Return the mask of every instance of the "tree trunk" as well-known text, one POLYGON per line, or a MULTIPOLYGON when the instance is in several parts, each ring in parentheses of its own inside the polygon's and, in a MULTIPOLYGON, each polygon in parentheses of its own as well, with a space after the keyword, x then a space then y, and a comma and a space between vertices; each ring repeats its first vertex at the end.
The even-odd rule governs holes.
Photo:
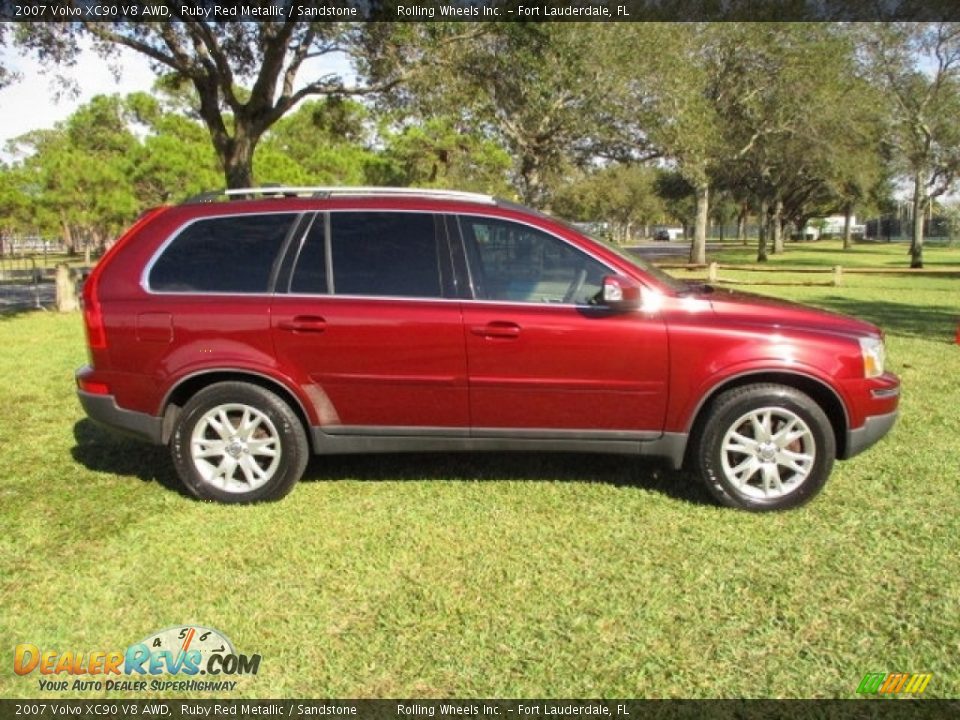
POLYGON ((709 208, 709 185, 705 181, 696 188, 696 217, 694 237, 691 246, 689 262, 701 265, 706 263, 705 249, 709 208))
POLYGON ((848 250, 852 248, 852 203, 846 202, 844 209, 844 225, 843 248, 844 250, 848 250))
POLYGON ((917 171, 914 176, 913 226, 913 236, 909 252, 911 257, 910 267, 914 269, 923 268, 923 259, 922 255, 924 235, 924 219, 925 205, 923 195, 923 190, 925 179, 922 171, 917 171))
POLYGON ((234 137, 228 139, 224 147, 222 160, 228 189, 255 187, 253 172, 253 155, 261 133, 255 127, 251 127, 250 121, 244 122, 237 121, 234 137))
POLYGON ((738 238, 740 241, 741 245, 746 246, 748 242, 746 226, 747 226, 748 207, 746 203, 743 203, 738 214, 737 221, 737 228, 738 238))
POLYGON ((767 249, 767 204, 766 200, 761 200, 759 210, 758 235, 758 247, 757 262, 765 262, 768 260, 767 249))
POLYGON ((91 235, 93 242, 92 244, 95 251, 99 254, 103 253, 105 249, 104 245, 105 241, 106 233, 102 232, 99 228, 93 228, 91 231, 91 235))
POLYGON ((245 139, 235 138, 228 144, 227 155, 223 158, 226 184, 228 189, 248 188, 253 186, 252 161, 254 144, 245 139))
POLYGON ((523 204, 547 212, 542 205, 544 197, 539 163, 532 156, 525 156, 521 158, 520 171, 521 197, 523 204))
POLYGON ((76 254, 76 249, 74 236, 70 225, 62 215, 61 217, 61 225, 64 244, 68 255, 72 256, 76 254))
POLYGON ((63 312, 72 312, 79 308, 76 285, 76 271, 70 268, 67 263, 61 263, 56 266, 56 306, 58 311, 63 312))
POLYGON ((784 252, 783 229, 782 215, 783 213, 783 201, 779 198, 775 201, 773 214, 771 218, 771 222, 773 241, 773 254, 781 254, 784 252))

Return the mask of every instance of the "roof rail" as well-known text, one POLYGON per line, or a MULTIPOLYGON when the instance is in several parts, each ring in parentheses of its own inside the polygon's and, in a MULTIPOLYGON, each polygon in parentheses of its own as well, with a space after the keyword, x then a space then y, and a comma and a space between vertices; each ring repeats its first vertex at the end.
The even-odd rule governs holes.
POLYGON ((489 195, 462 191, 425 188, 415 188, 360 186, 303 187, 297 186, 264 186, 262 187, 228 189, 200 194, 188 200, 188 202, 210 202, 220 196, 232 198, 279 195, 285 197, 307 196, 312 197, 357 196, 400 196, 417 196, 486 204, 496 204, 495 198, 489 195))

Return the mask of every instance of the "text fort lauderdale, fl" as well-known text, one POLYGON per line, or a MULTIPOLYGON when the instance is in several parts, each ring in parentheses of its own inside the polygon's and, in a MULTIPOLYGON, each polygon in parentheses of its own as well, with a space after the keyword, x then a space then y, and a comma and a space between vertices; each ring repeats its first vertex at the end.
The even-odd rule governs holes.
MULTIPOLYGON (((519 5, 510 9, 487 6, 458 6, 442 4, 438 6, 397 5, 396 14, 398 18, 427 18, 432 19, 436 17, 447 18, 504 17, 542 18, 577 17, 608 18, 614 17, 609 6, 586 5, 582 6, 568 5, 519 5)), ((630 16, 625 5, 617 5, 616 16, 623 18, 630 16)))

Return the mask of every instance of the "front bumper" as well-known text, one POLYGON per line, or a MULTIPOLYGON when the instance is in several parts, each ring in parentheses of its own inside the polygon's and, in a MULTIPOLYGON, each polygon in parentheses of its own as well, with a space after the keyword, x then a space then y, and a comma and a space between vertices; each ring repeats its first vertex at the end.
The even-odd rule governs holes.
POLYGON ((78 398, 86 414, 94 421, 116 431, 159 445, 163 444, 162 435, 162 418, 121 408, 117 405, 113 395, 95 394, 78 389, 78 398))
POLYGON ((846 440, 844 459, 852 457, 866 450, 888 433, 895 423, 898 416, 898 410, 889 413, 867 417, 863 426, 859 428, 848 430, 846 440))

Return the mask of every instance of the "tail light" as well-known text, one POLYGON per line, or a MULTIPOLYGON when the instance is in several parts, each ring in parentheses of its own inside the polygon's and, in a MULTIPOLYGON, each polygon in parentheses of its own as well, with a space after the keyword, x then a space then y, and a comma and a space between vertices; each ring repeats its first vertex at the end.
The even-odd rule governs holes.
POLYGON ((106 340, 103 325, 102 313, 98 298, 96 285, 99 278, 97 271, 102 265, 98 265, 85 281, 82 294, 83 302, 83 312, 88 345, 90 349, 101 349, 106 347, 106 340))
POLYGON ((91 381, 79 376, 77 378, 77 384, 80 390, 91 394, 102 395, 108 395, 110 392, 110 388, 106 383, 91 381))
POLYGON ((107 345, 102 312, 99 296, 99 283, 102 272, 116 252, 150 220, 163 211, 166 207, 155 207, 145 211, 135 222, 100 259, 85 281, 82 294, 84 321, 89 349, 105 349, 107 345))

